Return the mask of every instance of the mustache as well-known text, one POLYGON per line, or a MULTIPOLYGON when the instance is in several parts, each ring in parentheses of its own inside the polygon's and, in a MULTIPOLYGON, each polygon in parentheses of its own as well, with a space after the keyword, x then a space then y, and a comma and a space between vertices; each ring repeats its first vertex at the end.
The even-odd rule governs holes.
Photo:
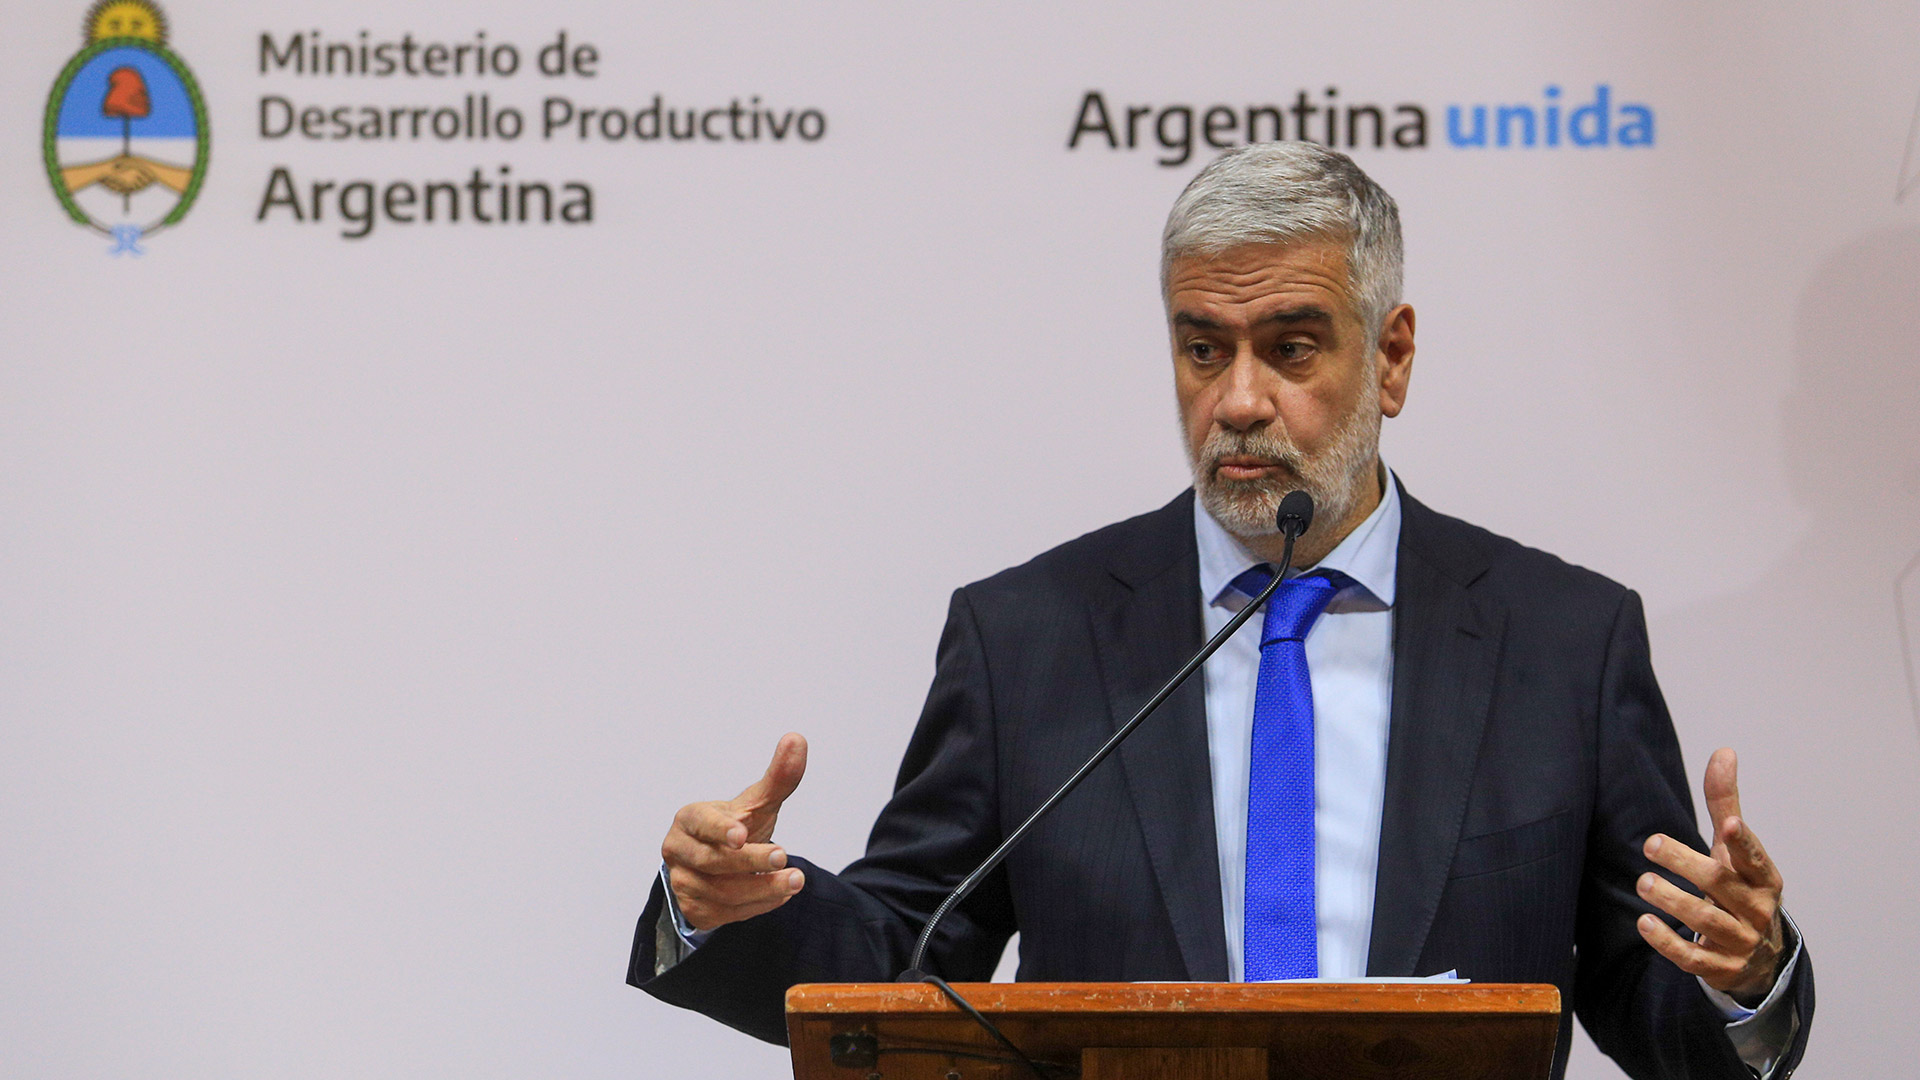
POLYGON ((1241 432, 1217 431, 1210 434, 1197 455, 1210 473, 1218 469, 1223 460, 1230 457, 1249 457, 1284 468, 1298 476, 1307 462, 1305 455, 1287 439, 1267 431, 1241 432))

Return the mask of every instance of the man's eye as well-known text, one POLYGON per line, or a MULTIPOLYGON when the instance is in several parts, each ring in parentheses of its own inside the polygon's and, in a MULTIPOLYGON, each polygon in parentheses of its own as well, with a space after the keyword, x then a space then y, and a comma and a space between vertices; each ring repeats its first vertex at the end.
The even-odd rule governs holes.
POLYGON ((1277 352, 1281 359, 1292 361, 1303 359, 1311 355, 1314 350, 1311 342, 1301 341, 1287 341, 1279 344, 1277 352))
POLYGON ((1219 358, 1219 351, 1210 343, 1203 341, 1191 341, 1186 346, 1186 350, 1190 358, 1197 362, 1210 362, 1219 358))

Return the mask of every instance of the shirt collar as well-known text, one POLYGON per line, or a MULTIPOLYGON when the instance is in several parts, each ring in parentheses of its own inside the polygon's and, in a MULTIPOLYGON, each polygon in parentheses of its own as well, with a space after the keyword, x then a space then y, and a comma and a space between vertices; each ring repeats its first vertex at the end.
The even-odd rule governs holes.
MULTIPOLYGON (((1401 524, 1401 508, 1397 482, 1391 471, 1386 469, 1383 496, 1374 511, 1315 566, 1303 570, 1337 570, 1353 580, 1358 588, 1349 588, 1330 605, 1329 610, 1390 610, 1395 599, 1398 543, 1401 524)), ((1195 500, 1195 530, 1199 561, 1201 594, 1209 604, 1238 609, 1247 599, 1230 583, 1244 571, 1265 561, 1253 554, 1195 500)))

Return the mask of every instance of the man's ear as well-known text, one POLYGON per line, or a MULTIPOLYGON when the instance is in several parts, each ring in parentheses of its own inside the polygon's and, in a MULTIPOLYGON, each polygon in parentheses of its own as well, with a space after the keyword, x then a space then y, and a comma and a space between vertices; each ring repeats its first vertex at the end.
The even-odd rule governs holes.
POLYGON ((1382 414, 1389 418, 1397 416, 1404 406, 1407 395, 1415 349, 1415 313, 1411 305, 1401 304, 1390 311, 1383 323, 1377 346, 1376 356, 1378 366, 1380 406, 1382 414))

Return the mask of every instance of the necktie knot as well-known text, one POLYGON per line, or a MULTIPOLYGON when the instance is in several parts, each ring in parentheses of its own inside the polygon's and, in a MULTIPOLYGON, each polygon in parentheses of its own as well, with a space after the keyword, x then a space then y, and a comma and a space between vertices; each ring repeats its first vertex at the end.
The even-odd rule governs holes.
MULTIPOLYGON (((1321 571, 1294 578, 1282 583, 1269 599, 1262 629, 1261 646, 1263 650, 1280 641, 1304 641, 1305 636, 1336 594, 1352 581, 1338 571, 1321 571)), ((1249 596, 1257 595, 1272 580, 1273 568, 1266 564, 1260 564, 1242 573, 1232 583, 1232 587, 1249 596)))

